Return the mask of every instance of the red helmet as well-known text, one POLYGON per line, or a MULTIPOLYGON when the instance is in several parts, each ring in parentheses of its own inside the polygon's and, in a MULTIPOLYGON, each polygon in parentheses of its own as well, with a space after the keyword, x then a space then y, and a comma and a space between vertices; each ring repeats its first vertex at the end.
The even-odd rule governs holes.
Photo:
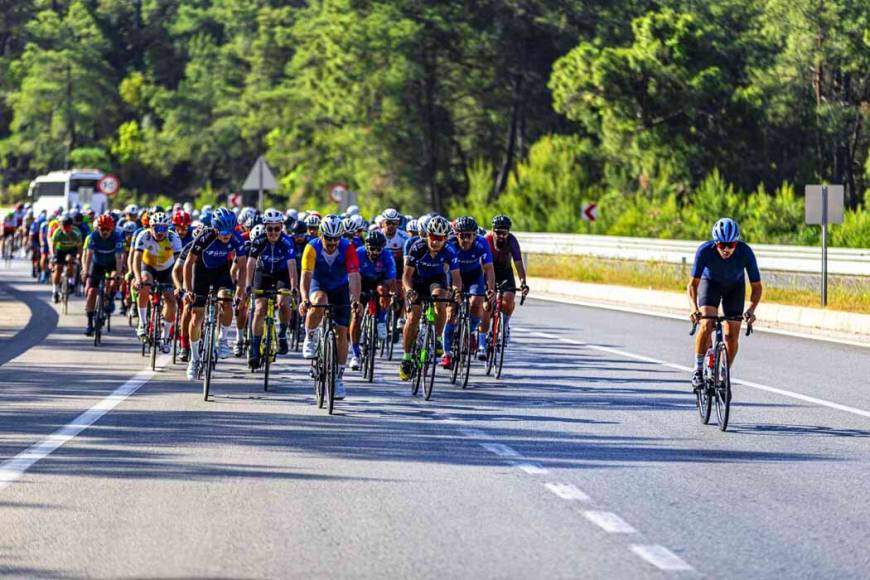
POLYGON ((172 219, 172 223, 177 227, 186 226, 190 226, 191 222, 191 216, 189 212, 181 210, 175 212, 172 219))
POLYGON ((115 222, 112 216, 108 214, 102 214, 97 218, 96 223, 96 228, 100 230, 114 230, 115 222))

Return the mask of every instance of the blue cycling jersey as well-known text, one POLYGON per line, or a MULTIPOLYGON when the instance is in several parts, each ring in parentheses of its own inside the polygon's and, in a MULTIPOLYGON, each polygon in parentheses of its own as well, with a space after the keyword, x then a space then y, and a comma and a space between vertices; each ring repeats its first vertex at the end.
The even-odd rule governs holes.
POLYGON ((227 243, 221 241, 214 230, 207 230, 202 232, 194 240, 190 253, 195 256, 199 256, 202 264, 209 269, 214 269, 227 266, 231 260, 233 252, 238 256, 245 256, 246 252, 244 242, 240 235, 234 232, 227 243))
POLYGON ((105 239, 96 231, 92 232, 86 239, 84 247, 92 252, 94 261, 97 265, 113 267, 116 265, 116 256, 124 253, 124 239, 122 234, 115 230, 112 235, 105 239))
POLYGON ((426 240, 418 239, 411 247, 405 260, 405 266, 415 268, 414 279, 420 279, 429 278, 445 274, 447 270, 454 271, 459 269, 459 264, 455 252, 446 244, 433 256, 430 251, 426 240))
POLYGON ((364 243, 364 240, 360 237, 356 236, 352 238, 351 239, 351 240, 355 247, 358 248, 363 247, 364 243))
POLYGON ((296 254, 295 245, 293 241, 290 237, 283 233, 276 243, 271 243, 268 239, 265 233, 250 242, 249 256, 253 258, 257 259, 257 269, 268 274, 273 275, 288 271, 288 261, 292 260, 296 261, 296 254))
POLYGON ((706 279, 725 287, 745 282, 744 271, 748 274, 750 282, 759 282, 761 278, 755 255, 749 246, 743 242, 738 242, 736 247, 729 259, 723 259, 717 250, 714 241, 708 241, 701 245, 697 250, 692 271, 692 277, 706 279))
POLYGON ((472 244, 468 250, 461 250, 458 239, 452 238, 448 243, 449 247, 456 253, 460 271, 463 273, 471 272, 480 270, 484 264, 492 264, 493 258, 491 250, 487 241, 483 236, 477 235, 472 244))
POLYGON ((374 262, 369 258, 368 253, 365 247, 361 247, 356 250, 359 259, 360 273, 363 278, 369 280, 390 280, 396 278, 396 268, 394 259, 391 252, 386 249, 382 250, 374 262))
POLYGON ((194 238, 192 229, 194 228, 188 227, 187 232, 184 237, 177 233, 177 231, 174 225, 170 226, 170 230, 175 231, 179 237, 181 241, 183 247, 192 242, 194 238))
POLYGON ((411 236, 405 243, 403 249, 403 257, 407 257, 411 247, 413 246, 415 242, 421 239, 419 236, 411 236))

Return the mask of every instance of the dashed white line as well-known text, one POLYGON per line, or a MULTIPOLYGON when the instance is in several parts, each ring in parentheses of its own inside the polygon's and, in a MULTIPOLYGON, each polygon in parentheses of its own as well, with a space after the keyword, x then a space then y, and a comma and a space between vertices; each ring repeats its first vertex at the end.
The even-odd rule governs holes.
POLYGON ((620 517, 614 513, 605 511, 583 511, 582 513, 587 520, 597 525, 605 531, 609 533, 615 533, 630 534, 637 533, 637 530, 620 517))
POLYGON ((530 462, 510 462, 511 465, 521 470, 530 475, 544 475, 549 473, 548 470, 539 464, 530 462))
POLYGON ((694 569, 678 556, 665 547, 660 545, 631 545, 631 551, 649 563, 662 570, 669 571, 688 571, 694 569))
POLYGON ((481 447, 501 457, 520 457, 520 454, 512 448, 506 445, 498 443, 480 443, 481 447))
POLYGON ((486 439, 491 439, 491 437, 485 432, 478 429, 468 428, 463 428, 458 430, 464 435, 471 438, 486 439))
POLYGON ((570 484, 556 483, 551 482, 544 485, 550 491, 562 499, 569 501, 579 501, 586 502, 590 501, 590 497, 574 485, 570 484))
MULTIPOLYGON (((144 369, 116 389, 109 395, 78 416, 72 421, 59 429, 44 439, 0 465, 0 491, 18 479, 35 464, 49 455, 89 427, 148 382, 155 375, 154 371, 144 369)), ((162 355, 158 365, 164 366, 169 359, 169 355, 162 355)))

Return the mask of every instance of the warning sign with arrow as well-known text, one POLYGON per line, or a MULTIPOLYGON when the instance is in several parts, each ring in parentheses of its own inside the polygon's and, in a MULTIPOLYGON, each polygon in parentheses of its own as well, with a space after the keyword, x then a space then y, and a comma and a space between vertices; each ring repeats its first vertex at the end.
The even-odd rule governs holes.
POLYGON ((581 216, 584 221, 588 221, 593 222, 597 219, 598 215, 598 207, 597 203, 593 202, 583 203, 582 209, 581 216))

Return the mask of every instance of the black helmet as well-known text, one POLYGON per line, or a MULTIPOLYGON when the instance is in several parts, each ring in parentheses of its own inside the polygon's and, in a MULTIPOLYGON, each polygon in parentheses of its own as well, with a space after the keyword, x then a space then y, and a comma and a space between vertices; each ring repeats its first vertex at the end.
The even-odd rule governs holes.
POLYGON ((387 241, 385 235, 379 230, 372 230, 368 235, 365 241, 366 248, 381 250, 386 246, 387 241))
POLYGON ((470 216, 464 216, 459 218, 455 222, 455 231, 458 233, 477 232, 478 228, 478 224, 474 218, 470 216))
POLYGON ((303 235, 307 233, 307 226, 304 220, 297 220, 294 225, 292 230, 294 235, 303 235))
POLYGON ((512 221, 508 216, 504 215, 496 215, 492 220, 492 225, 493 229, 510 230, 512 226, 512 221))

